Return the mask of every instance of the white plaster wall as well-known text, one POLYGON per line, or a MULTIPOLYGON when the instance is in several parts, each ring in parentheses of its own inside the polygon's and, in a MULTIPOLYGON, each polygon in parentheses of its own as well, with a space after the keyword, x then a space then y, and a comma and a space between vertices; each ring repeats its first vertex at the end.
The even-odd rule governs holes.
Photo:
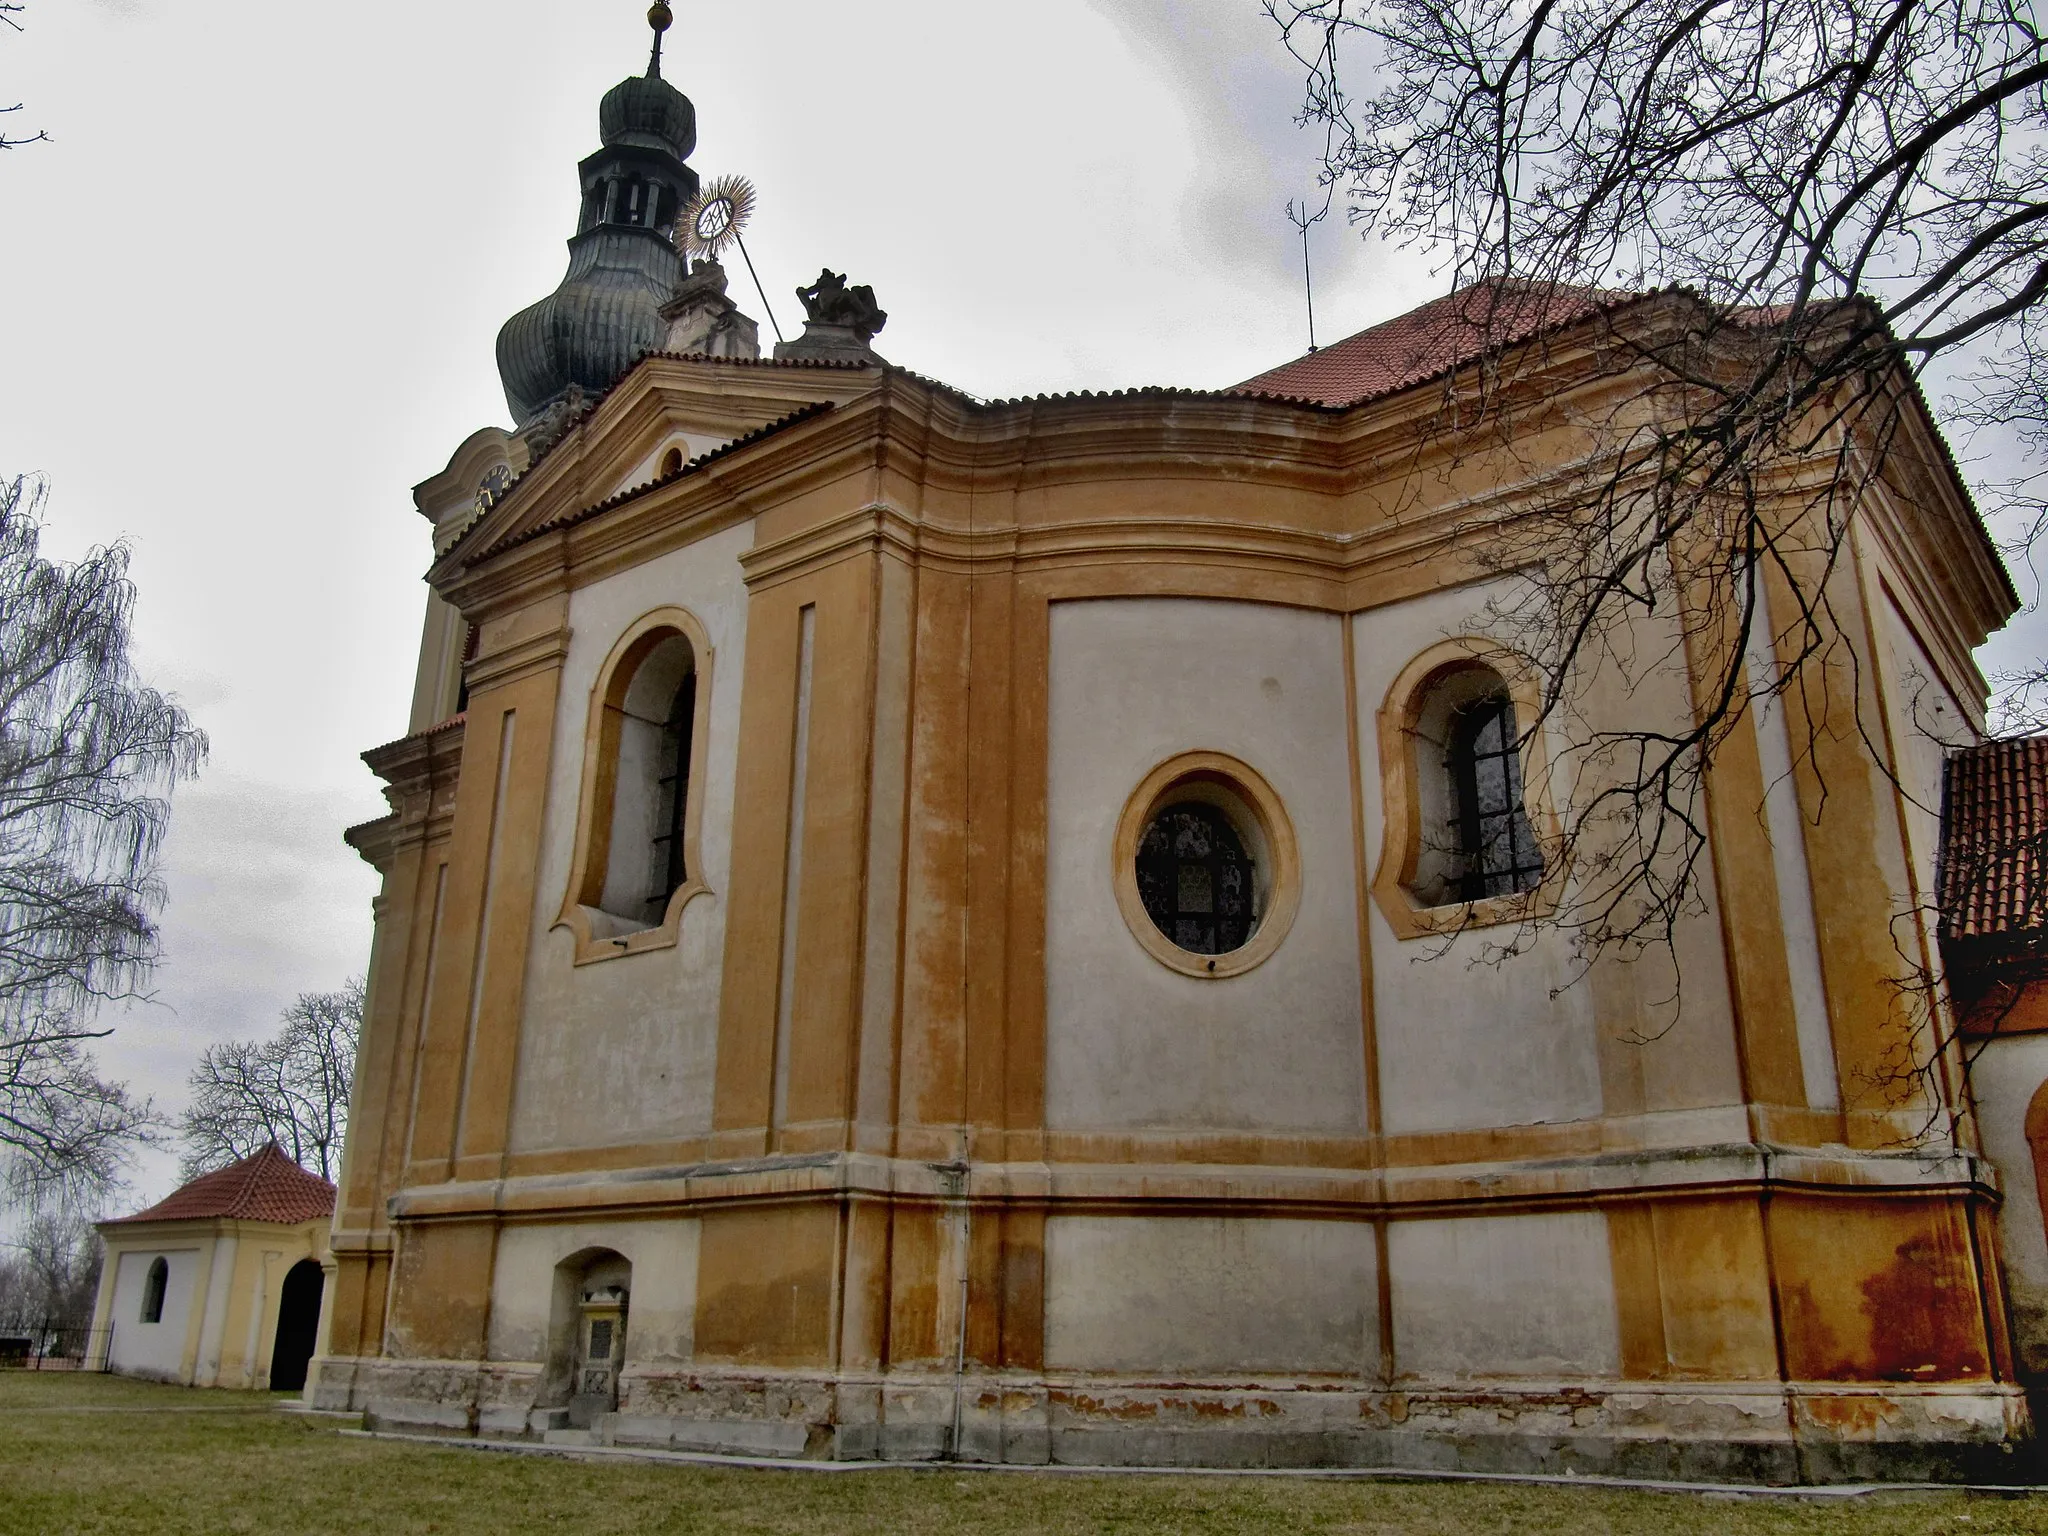
POLYGON ((1046 1358, 1048 1369, 1184 1375, 1202 1373, 1359 1375, 1378 1364, 1377 1285, 1372 1228, 1363 1222, 1241 1218, 1053 1216, 1046 1225, 1046 1358))
POLYGON ((1047 1120, 1059 1129, 1221 1129, 1356 1135, 1365 1125, 1352 827, 1340 619, 1306 610, 1225 601, 1138 598, 1059 603, 1051 611, 1047 891, 1047 1120), (1265 776, 1287 808, 1300 846, 1302 895, 1293 929, 1270 960, 1239 977, 1209 981, 1174 973, 1145 953, 1122 919, 1112 884, 1111 853, 1116 823, 1130 794, 1159 762, 1190 749, 1232 753, 1265 776))
MULTIPOLYGON (((1385 1126, 1393 1134, 1568 1121, 1595 1116, 1602 1110, 1597 1043, 1589 986, 1563 986, 1572 974, 1564 944, 1554 936, 1540 936, 1526 953, 1495 964, 1486 958, 1490 935, 1482 929, 1447 944, 1440 938, 1400 940, 1369 900, 1376 1026, 1385 1126)), ((1377 873, 1384 846, 1385 814, 1380 780, 1377 716, 1394 681, 1416 655, 1448 637, 1484 633, 1483 605, 1500 587, 1482 585, 1441 592, 1365 612, 1355 619, 1354 641, 1368 874, 1377 873)))
MULTIPOLYGON (((1806 858, 1804 823, 1794 771, 1790 730, 1783 698, 1767 696, 1754 699, 1750 705, 1764 785, 1763 817, 1770 838, 1804 1091, 1809 1106, 1833 1110, 1840 1105, 1839 1071, 1828 1010, 1809 862, 1806 858)), ((1767 592, 1758 586, 1746 665, 1750 689, 1759 689, 1780 675, 1782 666, 1773 652, 1774 623, 1767 592)))
POLYGON ((1396 1221, 1389 1228, 1388 1258, 1397 1374, 1426 1379, 1473 1377, 1613 1377, 1620 1371, 1618 1318, 1605 1216, 1590 1212, 1396 1221))
POLYGON ((2023 1368, 2031 1375, 2048 1375, 2048 1236, 2044 1236, 2043 1207, 2031 1151, 2025 1136, 2025 1116, 2034 1095, 2048 1079, 2048 1035, 2030 1034, 1994 1039, 1985 1046, 1971 1070, 1971 1086, 1977 1102, 1979 1127, 1985 1152, 1998 1165, 2005 1196, 2000 1218, 2007 1287, 2011 1301, 2016 1345, 2023 1368))
POLYGON ((230 1235, 215 1239, 211 1261, 193 1385, 212 1386, 218 1384, 225 1342, 225 1330, 240 1243, 238 1237, 230 1235))
POLYGON ((114 1371, 175 1378, 183 1372, 187 1344, 197 1321, 202 1249, 126 1249, 118 1254, 111 1324, 113 1328, 111 1364, 114 1371), (154 1260, 160 1256, 167 1260, 168 1280, 160 1322, 150 1325, 140 1321, 148 1273, 154 1260))
POLYGON ((1915 877, 1922 891, 1931 891, 1939 848, 1944 761, 1951 750, 1977 742, 1978 734, 1962 704, 1945 684, 1888 592, 1877 592, 1878 630, 1888 649, 1885 677, 1890 689, 1890 723, 1906 805, 1906 821, 1915 877))
POLYGON ((700 1222, 692 1218, 650 1222, 595 1222, 542 1226, 510 1226, 501 1233, 494 1277, 488 1357, 492 1360, 546 1362, 556 1266, 571 1255, 592 1248, 612 1249, 632 1264, 625 1358, 629 1366, 686 1361, 692 1357, 700 1222))
POLYGON ((571 594, 569 652, 564 664, 536 896, 535 931, 539 936, 529 966, 511 1140, 514 1151, 611 1145, 702 1135, 710 1125, 744 654, 746 595, 737 561, 753 542, 752 523, 736 526, 571 594), (562 908, 573 850, 591 690, 605 658, 632 622, 666 604, 685 607, 705 626, 712 649, 700 857, 710 892, 692 899, 683 915, 678 946, 575 967, 570 930, 552 927, 562 908))

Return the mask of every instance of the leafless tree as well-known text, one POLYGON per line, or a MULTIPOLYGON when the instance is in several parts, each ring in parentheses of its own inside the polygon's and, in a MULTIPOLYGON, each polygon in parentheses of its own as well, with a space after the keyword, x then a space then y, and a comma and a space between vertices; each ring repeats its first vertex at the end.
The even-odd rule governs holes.
MULTIPOLYGON (((1304 120, 1325 129, 1327 181, 1366 231, 1428 247, 1473 297, 1463 318, 1486 336, 1479 361, 1445 388, 1443 433, 1492 433, 1492 452, 1512 456, 1523 385, 1554 363, 1541 340, 1547 320, 1565 314, 1600 329, 1611 372, 1631 385, 1569 423, 1582 447, 1571 463, 1527 466, 1535 494, 1487 523, 1485 560, 1518 581, 1492 617, 1543 674, 1545 716, 1522 727, 1565 734, 1553 862, 1562 897, 1551 919, 1591 954, 1670 945, 1679 918, 1697 907, 1707 844, 1701 787, 1724 742, 1760 706, 1784 708, 1797 757, 1813 763, 1820 738, 1872 731, 1828 700, 1861 697, 1858 657, 1835 610, 1852 524, 1908 459, 1939 460, 1920 382, 1937 364, 1960 382, 1946 419, 2005 430, 2035 454, 2048 443, 2048 42, 2027 0, 1265 0, 1307 75, 1304 120), (1622 720, 1587 706, 1589 687, 1632 688, 1657 671, 1687 679, 1690 707, 1669 719, 1622 720)), ((2011 556, 2025 556, 2042 531, 2044 505, 2018 483, 1983 488, 2011 556)), ((2024 727, 2048 680, 2038 667, 2007 678, 2006 724, 2024 727)))
POLYGON ((0 1244, 0 1330, 53 1328, 74 1329, 90 1326, 102 1262, 102 1245, 91 1224, 75 1211, 48 1209, 32 1214, 9 1241, 0 1244))
POLYGON ((91 550, 75 564, 53 562, 39 553, 44 486, 21 478, 0 482, 0 1175, 7 1193, 30 1202, 103 1193, 136 1141, 153 1133, 151 1106, 98 1074, 89 1043, 111 1032, 91 1025, 100 1002, 140 996, 160 952, 155 918, 164 894, 155 872, 174 784, 198 772, 207 744, 178 703, 137 680, 128 657, 135 590, 128 577, 128 550, 120 543, 91 550))
POLYGON ((180 1122, 185 1149, 181 1171, 187 1179, 251 1155, 273 1141, 302 1166, 331 1181, 338 1177, 364 1002, 364 980, 357 977, 337 992, 302 994, 285 1012, 279 1032, 268 1040, 231 1042, 208 1048, 191 1077, 193 1101, 180 1122))
MULTIPOLYGON (((17 33, 23 30, 19 16, 26 6, 20 0, 0 0, 0 23, 17 33)), ((41 131, 22 137, 10 137, 5 131, 0 131, 0 150, 10 149, 45 140, 48 135, 41 131)), ((23 103, 16 103, 0 108, 0 117, 21 112, 23 103)))

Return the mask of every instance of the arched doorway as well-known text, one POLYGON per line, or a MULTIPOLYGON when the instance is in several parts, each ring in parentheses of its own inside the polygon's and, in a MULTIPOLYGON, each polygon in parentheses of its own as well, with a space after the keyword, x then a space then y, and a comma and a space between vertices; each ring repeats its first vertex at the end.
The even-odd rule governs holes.
POLYGON ((271 1391, 299 1391, 305 1386, 308 1367, 315 1348, 324 1282, 322 1266, 311 1260, 300 1260, 287 1274, 282 1289, 269 1380, 271 1391))

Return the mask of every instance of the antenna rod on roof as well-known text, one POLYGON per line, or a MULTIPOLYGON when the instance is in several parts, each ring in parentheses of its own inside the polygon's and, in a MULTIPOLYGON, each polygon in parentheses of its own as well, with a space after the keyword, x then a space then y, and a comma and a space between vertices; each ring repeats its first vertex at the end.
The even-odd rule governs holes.
POLYGON ((1306 290, 1309 345, 1307 350, 1312 354, 1318 350, 1315 333, 1312 278, 1307 227, 1301 229, 1303 253, 1305 292, 1306 290))
POLYGON ((1313 290, 1309 243, 1309 230, 1328 215, 1334 192, 1331 197, 1327 197, 1322 209, 1311 217, 1297 211, 1295 203, 1290 200, 1286 210, 1289 221, 1298 231, 1301 236, 1309 338, 1308 352, 1312 354, 1319 350, 1316 342, 1313 303, 1313 290))

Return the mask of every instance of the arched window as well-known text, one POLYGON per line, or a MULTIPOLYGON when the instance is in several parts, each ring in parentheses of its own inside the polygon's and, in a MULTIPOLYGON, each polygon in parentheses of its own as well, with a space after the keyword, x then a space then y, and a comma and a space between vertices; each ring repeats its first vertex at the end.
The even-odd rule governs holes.
POLYGON ((687 861, 681 830, 687 810, 687 782, 696 689, 694 657, 688 640, 677 633, 659 638, 636 667, 607 725, 616 733, 615 770, 605 877, 598 906, 614 916, 647 928, 661 923, 669 896, 681 885, 687 861))
POLYGON ((1184 801, 1161 810, 1145 829, 1137 854, 1137 881, 1146 910, 1157 928, 1181 950, 1200 955, 1228 954, 1242 948, 1256 928, 1254 867, 1237 833, 1216 805, 1184 801))
POLYGON ((1464 637, 1441 641, 1410 661, 1392 683, 1378 717, 1385 836, 1372 891, 1382 913, 1400 938, 1411 938, 1518 920, 1547 907, 1545 859, 1539 829, 1551 825, 1541 739, 1524 739, 1523 722, 1537 718, 1542 699, 1535 672, 1524 660, 1487 639, 1464 637))
POLYGON ((660 478, 667 478, 680 472, 685 462, 684 453, 680 447, 670 447, 662 456, 658 473, 660 478))
POLYGON ((661 730, 656 787, 657 812, 650 847, 649 885, 644 919, 651 925, 661 922, 670 896, 683 885, 687 872, 685 829, 689 787, 688 782, 695 712, 696 678, 694 667, 683 675, 672 696, 668 717, 661 730))
POLYGON ((664 609, 640 621, 617 645, 595 683, 571 886, 561 921, 577 931, 579 963, 675 942, 681 906, 694 891, 705 889, 695 844, 705 751, 701 736, 708 685, 709 648, 698 621, 680 609, 664 609))
POLYGON ((146 1324, 160 1324, 164 1308, 168 1281, 168 1264, 164 1257, 160 1256, 154 1259, 147 1274, 139 1322, 146 1324))
POLYGON ((1541 883, 1543 863, 1525 807, 1515 708, 1504 688, 1461 706, 1452 717, 1446 764, 1451 776, 1458 845, 1462 866, 1457 879, 1461 898, 1470 901, 1531 890, 1541 883))

